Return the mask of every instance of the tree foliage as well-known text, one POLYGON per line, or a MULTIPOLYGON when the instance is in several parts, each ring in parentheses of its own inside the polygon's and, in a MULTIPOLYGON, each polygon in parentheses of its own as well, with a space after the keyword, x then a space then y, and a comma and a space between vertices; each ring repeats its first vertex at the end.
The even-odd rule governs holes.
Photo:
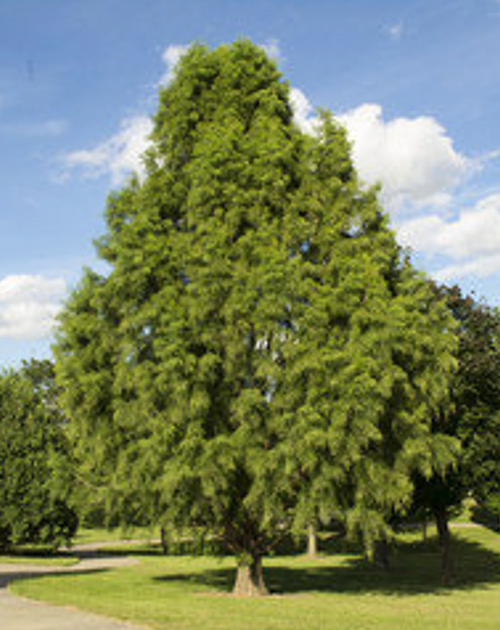
POLYGON ((458 345, 458 368, 453 382, 452 395, 452 413, 448 415, 446 424, 440 428, 458 438, 461 444, 461 456, 455 473, 440 481, 427 498, 431 504, 441 505, 450 513, 455 509, 459 509, 463 499, 467 494, 471 495, 480 503, 500 513, 498 507, 500 492, 500 455, 499 446, 500 424, 500 314, 498 310, 476 300, 471 295, 463 295, 458 286, 436 288, 446 299, 448 307, 457 323, 458 345))
POLYGON ((455 411, 450 420, 462 444, 462 455, 460 466, 463 476, 463 484, 476 500, 500 517, 500 314, 498 310, 476 300, 471 296, 463 296, 458 287, 453 287, 446 292, 449 307, 459 324, 459 367, 454 391, 455 411))
POLYGON ((435 429, 454 437, 460 443, 460 453, 455 466, 443 475, 434 474, 430 478, 416 477, 413 512, 425 518, 430 516, 436 519, 440 541, 443 547, 443 580, 448 583, 453 577, 453 567, 448 520, 461 510, 464 498, 471 495, 479 505, 496 515, 500 515, 500 454, 499 447, 500 425, 500 315, 497 309, 492 308, 468 295, 463 295, 459 287, 434 286, 434 291, 441 297, 445 298, 448 310, 455 320, 458 341, 457 352, 457 368, 452 381, 449 415, 435 429))
POLYGON ((239 559, 238 590, 264 591, 259 561, 282 533, 337 510, 371 542, 386 530, 389 512, 404 508, 412 491, 410 474, 416 467, 427 475, 452 459, 453 441, 431 433, 431 421, 440 416, 447 394, 447 380, 452 367, 453 336, 448 312, 402 256, 373 190, 363 191, 352 164, 345 132, 325 112, 315 137, 304 136, 294 123, 288 87, 264 52, 246 40, 213 50, 194 45, 182 59, 172 83, 161 92, 144 182, 133 179, 107 201, 107 234, 98 241, 98 253, 112 268, 105 278, 88 271, 63 313, 56 351, 59 382, 83 469, 106 485, 109 507, 126 519, 139 517, 218 533, 239 559))
POLYGON ((61 425, 61 416, 55 400, 53 366, 49 361, 32 361, 17 372, 4 373, 0 377, 0 546, 6 548, 13 544, 40 543, 57 546, 70 540, 76 529, 78 519, 68 503, 69 485, 69 463, 67 445, 61 425))

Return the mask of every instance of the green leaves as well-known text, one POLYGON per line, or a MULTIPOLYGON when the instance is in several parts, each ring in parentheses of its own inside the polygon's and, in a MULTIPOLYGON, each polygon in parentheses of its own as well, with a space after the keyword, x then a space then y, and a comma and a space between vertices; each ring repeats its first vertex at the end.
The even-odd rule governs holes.
POLYGON ((39 543, 58 545, 68 541, 74 534, 77 524, 75 512, 69 506, 70 474, 68 449, 62 427, 62 419, 56 401, 51 362, 32 361, 16 373, 12 372, 0 375, 0 547, 6 547, 12 544, 39 543))
POLYGON ((229 547, 238 553, 262 553, 277 533, 306 522, 313 515, 345 512, 353 523, 382 527, 391 511, 404 507, 411 493, 410 475, 415 466, 433 468, 431 425, 445 404, 452 349, 450 318, 423 280, 404 262, 373 190, 364 191, 356 178, 344 130, 325 112, 316 137, 305 137, 293 124, 288 87, 263 51, 246 40, 213 50, 194 45, 182 59, 172 83, 161 91, 144 182, 133 181, 107 202, 107 233, 98 243, 98 252, 112 267, 106 279, 89 272, 66 307, 57 346, 58 375, 82 467, 92 482, 104 487, 113 509, 123 516, 198 526, 222 532, 229 547))

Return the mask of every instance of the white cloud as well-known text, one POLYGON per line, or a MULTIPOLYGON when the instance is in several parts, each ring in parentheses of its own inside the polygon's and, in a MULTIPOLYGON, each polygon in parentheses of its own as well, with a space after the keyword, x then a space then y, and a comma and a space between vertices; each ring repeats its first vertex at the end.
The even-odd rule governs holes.
POLYGON ((189 45, 169 45, 164 51, 162 55, 162 59, 166 65, 166 70, 159 82, 160 85, 167 85, 171 81, 174 76, 176 67, 180 59, 185 55, 189 48, 189 45))
POLYGON ((439 279, 475 274, 483 277, 500 271, 500 194, 495 194, 482 199, 474 207, 461 211, 457 218, 450 220, 436 214, 431 214, 402 223, 398 229, 399 240, 404 245, 410 246, 415 250, 433 256, 444 256, 456 262, 439 270, 436 275, 439 279))
MULTIPOLYGON (((444 206, 450 202, 454 188, 461 183, 467 174, 479 166, 454 149, 453 142, 442 126, 433 117, 423 116, 411 119, 402 117, 384 122, 381 105, 375 104, 363 104, 355 109, 336 115, 336 119, 345 126, 352 145, 352 158, 361 179, 368 185, 381 183, 381 201, 389 211, 396 212, 410 211, 427 206, 444 206)), ((296 123, 304 132, 314 134, 316 119, 311 103, 301 90, 293 87, 290 96, 296 123)))
MULTIPOLYGON (((433 275, 441 281, 469 276, 486 277, 500 272, 500 194, 492 194, 480 200, 473 206, 451 214, 450 208, 458 185, 468 176, 485 168, 488 162, 498 158, 499 152, 494 151, 471 160, 455 150, 451 137, 433 117, 397 118, 387 121, 383 119, 381 105, 365 104, 335 117, 345 126, 352 145, 353 160, 361 179, 368 184, 381 183, 381 202, 398 219, 396 229, 401 243, 424 255, 433 266, 439 268, 433 275), (403 220, 408 213, 415 218, 403 220)), ((291 98, 296 123, 307 133, 315 133, 316 120, 312 106, 306 96, 298 88, 291 88, 291 98)))
POLYGON ((313 108, 309 100, 303 92, 299 88, 291 87, 290 92, 290 100, 294 116, 294 120, 297 125, 302 131, 311 135, 315 133, 315 128, 317 123, 317 119, 313 108))
POLYGON ((152 130, 152 122, 150 118, 145 116, 139 116, 122 121, 120 130, 115 135, 90 150, 80 150, 69 153, 62 160, 67 171, 79 167, 87 177, 97 177, 110 172, 113 185, 119 185, 129 172, 137 172, 140 176, 145 169, 141 158, 149 145, 149 136, 152 130))
POLYGON ((279 41, 274 38, 269 38, 265 43, 260 46, 270 58, 277 60, 281 58, 282 54, 280 48, 279 41))
MULTIPOLYGON (((143 155, 150 145, 149 137, 153 128, 153 123, 149 116, 139 115, 122 121, 118 132, 93 148, 77 150, 66 154, 62 159, 64 174, 57 181, 64 181, 71 170, 80 169, 87 178, 95 178, 109 174, 113 185, 120 185, 129 173, 136 172, 141 178, 144 173, 143 155)), ((162 59, 166 65, 166 69, 156 87, 166 85, 172 80, 178 62, 187 51, 189 47, 188 45, 170 45, 162 52, 162 59)))
POLYGON ((62 278, 50 278, 34 275, 9 275, 0 280, 0 337, 22 340, 29 340, 40 339, 49 335, 54 327, 54 319, 61 307, 61 302, 66 292, 66 284, 62 278))
POLYGON ((500 253, 494 255, 481 257, 466 262, 448 265, 441 268, 436 272, 432 274, 437 281, 444 283, 455 280, 458 278, 462 279, 468 277, 474 277, 485 278, 500 272, 500 253))
POLYGON ((468 160, 454 149, 452 140, 446 133, 445 129, 432 117, 423 116, 411 119, 400 117, 387 122, 382 119, 382 107, 377 104, 366 104, 338 116, 338 120, 345 125, 349 137, 353 144, 353 159, 360 177, 369 184, 380 182, 382 186, 382 201, 389 210, 398 211, 432 205, 442 206, 450 202, 452 190, 462 181, 468 170, 468 160))

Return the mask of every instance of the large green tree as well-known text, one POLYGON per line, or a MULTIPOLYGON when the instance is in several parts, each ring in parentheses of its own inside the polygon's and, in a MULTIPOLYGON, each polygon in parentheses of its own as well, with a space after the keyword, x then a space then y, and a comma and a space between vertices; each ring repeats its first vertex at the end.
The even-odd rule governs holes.
POLYGON ((172 83, 161 92, 144 182, 134 179, 108 200, 106 234, 98 243, 98 253, 112 268, 105 278, 88 271, 63 313, 56 351, 59 382, 83 469, 106 484, 109 508, 126 520, 139 517, 217 533, 238 558, 236 593, 265 593, 260 560, 281 535, 336 510, 345 515, 350 528, 360 530, 369 544, 387 533, 387 518, 393 509, 403 509, 412 492, 410 474, 416 467, 426 474, 451 460, 452 442, 431 433, 431 423, 446 402, 453 342, 449 318, 442 304, 402 257, 373 191, 363 192, 351 162, 344 131, 325 113, 314 138, 305 136, 294 124, 288 86, 262 50, 245 40, 213 50, 194 45, 182 59, 172 83))
POLYGON ((77 528, 77 517, 69 501, 71 476, 68 446, 61 423, 61 416, 54 394, 53 365, 47 361, 32 361, 17 372, 8 372, 0 375, 0 547, 7 548, 12 545, 28 543, 44 543, 55 547, 70 540, 77 528))

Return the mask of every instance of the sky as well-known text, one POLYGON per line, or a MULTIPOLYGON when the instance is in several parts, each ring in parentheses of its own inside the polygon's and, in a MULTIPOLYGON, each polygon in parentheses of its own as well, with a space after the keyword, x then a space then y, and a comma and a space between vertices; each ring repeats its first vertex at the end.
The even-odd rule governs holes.
POLYGON ((327 108, 346 126, 356 167, 365 185, 380 182, 382 203, 401 244, 411 250, 414 264, 440 282, 456 284, 491 305, 500 306, 500 0, 491 0, 205 0, 0 0, 0 367, 15 367, 24 359, 50 357, 57 313, 86 266, 102 270, 92 242, 105 232, 103 213, 108 193, 120 186, 131 171, 140 169, 160 85, 167 84, 181 55, 192 42, 201 42, 213 47, 245 36, 266 49, 290 84, 297 124, 313 134, 316 107, 327 108))

